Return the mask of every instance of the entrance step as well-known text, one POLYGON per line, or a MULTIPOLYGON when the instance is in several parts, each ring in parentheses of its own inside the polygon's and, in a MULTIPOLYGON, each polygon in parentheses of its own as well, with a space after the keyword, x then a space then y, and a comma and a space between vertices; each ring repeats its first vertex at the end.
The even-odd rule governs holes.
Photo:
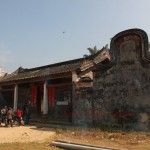
POLYGON ((65 125, 68 126, 66 125, 71 126, 72 124, 72 123, 65 119, 61 119, 57 120, 53 119, 48 119, 38 118, 34 118, 36 119, 31 119, 30 123, 31 121, 32 125, 33 123, 36 124, 37 123, 51 125, 49 124, 54 125, 65 125))

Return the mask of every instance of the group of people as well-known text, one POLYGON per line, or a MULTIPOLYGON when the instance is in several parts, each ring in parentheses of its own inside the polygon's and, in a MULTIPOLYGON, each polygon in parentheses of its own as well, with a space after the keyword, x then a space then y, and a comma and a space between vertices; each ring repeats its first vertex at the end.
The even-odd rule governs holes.
POLYGON ((13 122, 16 121, 17 121, 18 125, 20 126, 22 124, 27 125, 29 124, 31 111, 30 103, 25 103, 22 109, 19 107, 18 107, 16 112, 15 113, 11 107, 4 106, 4 108, 2 108, 0 112, 1 114, 1 123, 3 123, 7 126, 11 125, 10 126, 12 127, 13 126, 13 122))

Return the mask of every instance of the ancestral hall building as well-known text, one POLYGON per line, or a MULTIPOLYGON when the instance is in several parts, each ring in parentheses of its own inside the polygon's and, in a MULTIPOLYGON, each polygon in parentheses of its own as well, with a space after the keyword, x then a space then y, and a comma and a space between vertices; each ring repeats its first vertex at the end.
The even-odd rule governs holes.
POLYGON ((150 54, 148 44, 148 37, 145 31, 138 29, 129 29, 116 34, 112 39, 110 45, 110 50, 103 48, 94 55, 83 58, 67 61, 40 67, 28 69, 25 69, 21 67, 14 72, 10 74, 0 78, 0 105, 10 105, 15 111, 18 106, 22 106, 26 102, 31 101, 32 109, 32 116, 39 118, 45 116, 48 120, 70 122, 75 125, 86 125, 91 126, 129 129, 144 130, 150 130, 150 58, 150 54))
POLYGON ((54 64, 35 68, 29 69, 24 69, 21 67, 14 72, 1 78, 0 79, 0 106, 5 105, 10 106, 16 111, 18 106, 22 107, 26 102, 31 101, 32 109, 32 116, 36 117, 40 117, 45 116, 50 119, 56 120, 62 120, 66 121, 71 122, 72 118, 73 93, 73 89, 79 92, 80 86, 83 91, 86 88, 92 88, 92 80, 93 76, 92 72, 88 71, 85 73, 81 73, 81 69, 84 67, 87 67, 93 63, 87 64, 87 61, 83 58, 80 59, 77 59, 69 61, 54 64), (77 83, 83 76, 90 80, 90 83, 84 84, 85 86, 77 84, 79 85, 74 88, 75 84, 73 83, 77 83))

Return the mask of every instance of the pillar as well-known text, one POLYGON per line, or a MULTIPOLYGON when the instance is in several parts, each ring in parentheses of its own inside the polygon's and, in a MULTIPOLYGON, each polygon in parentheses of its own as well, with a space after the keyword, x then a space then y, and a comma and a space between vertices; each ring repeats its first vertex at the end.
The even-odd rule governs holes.
POLYGON ((16 83, 14 90, 14 108, 13 109, 15 113, 17 111, 17 107, 18 97, 18 85, 16 83))
POLYGON ((43 99, 43 115, 47 115, 48 113, 48 94, 47 85, 47 81, 45 81, 44 86, 43 99))
POLYGON ((78 105, 76 101, 77 95, 76 94, 76 90, 75 92, 76 85, 75 84, 78 78, 78 76, 76 72, 74 71, 72 71, 72 84, 73 82, 72 87, 72 113, 73 115, 70 116, 72 120, 72 123, 75 124, 76 124, 76 123, 78 119, 77 115, 74 115, 77 114, 79 111, 76 109, 81 106, 76 106, 78 105))
POLYGON ((78 77, 76 72, 74 71, 72 71, 72 82, 76 82, 76 81, 78 77))

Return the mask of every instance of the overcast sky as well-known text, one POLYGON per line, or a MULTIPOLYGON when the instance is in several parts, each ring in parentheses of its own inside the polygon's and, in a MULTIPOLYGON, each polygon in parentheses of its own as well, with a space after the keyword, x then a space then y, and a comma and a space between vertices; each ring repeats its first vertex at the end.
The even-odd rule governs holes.
POLYGON ((147 32, 148 36, 150 32, 150 0, 0 0, 0 67, 2 67, 5 72, 12 72, 21 66, 24 68, 31 68, 55 63, 80 58, 85 54, 89 54, 87 48, 96 46, 100 49, 107 44, 110 44, 110 39, 117 33, 130 28, 140 28, 147 32))

